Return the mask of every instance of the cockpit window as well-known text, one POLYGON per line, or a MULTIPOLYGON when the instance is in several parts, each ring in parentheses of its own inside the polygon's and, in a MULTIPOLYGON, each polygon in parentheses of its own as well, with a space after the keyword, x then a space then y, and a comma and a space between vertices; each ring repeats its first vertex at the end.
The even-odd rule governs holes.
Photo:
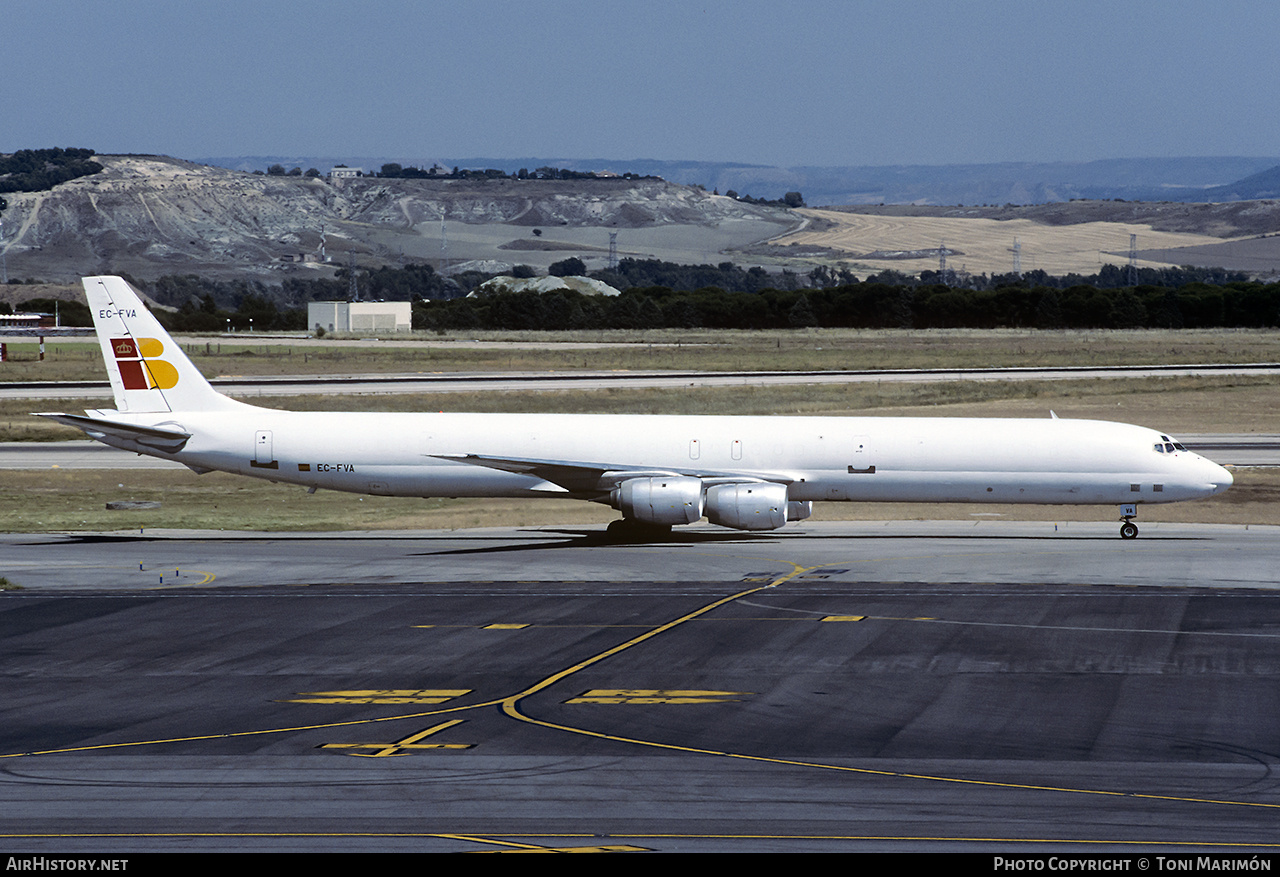
POLYGON ((1165 448, 1163 444, 1159 442, 1154 444, 1154 450, 1159 453, 1165 453, 1165 448))

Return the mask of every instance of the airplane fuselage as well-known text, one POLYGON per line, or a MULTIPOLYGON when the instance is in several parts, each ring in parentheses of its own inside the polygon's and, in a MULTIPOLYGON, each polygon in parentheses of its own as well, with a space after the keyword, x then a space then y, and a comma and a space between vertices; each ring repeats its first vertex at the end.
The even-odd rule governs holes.
POLYGON ((182 450, 168 453, 117 441, 110 443, 206 469, 354 493, 419 497, 542 496, 558 493, 594 499, 591 485, 569 491, 532 474, 498 470, 455 459, 469 455, 596 463, 604 470, 632 469, 739 476, 787 484, 789 500, 1099 504, 1172 502, 1214 495, 1231 482, 1219 466, 1187 450, 1163 450, 1169 439, 1148 428, 1103 421, 876 417, 809 417, 291 412, 245 406, 243 411, 138 415, 98 411, 118 421, 179 426, 193 435, 182 450))

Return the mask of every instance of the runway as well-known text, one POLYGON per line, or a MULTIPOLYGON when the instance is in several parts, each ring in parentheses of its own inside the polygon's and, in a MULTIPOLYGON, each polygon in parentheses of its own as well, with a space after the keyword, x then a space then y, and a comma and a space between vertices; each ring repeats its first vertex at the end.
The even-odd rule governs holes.
POLYGON ((1118 540, 1113 525, 987 522, 810 523, 761 536, 699 527, 654 544, 609 544, 597 530, 544 529, 368 534, 178 533, 0 537, 0 573, 25 589, 0 593, 0 639, 5 697, 0 703, 0 834, 10 851, 639 849, 666 850, 1190 851, 1274 852, 1280 751, 1280 592, 1275 575, 1279 529, 1149 523, 1135 542, 1118 540))

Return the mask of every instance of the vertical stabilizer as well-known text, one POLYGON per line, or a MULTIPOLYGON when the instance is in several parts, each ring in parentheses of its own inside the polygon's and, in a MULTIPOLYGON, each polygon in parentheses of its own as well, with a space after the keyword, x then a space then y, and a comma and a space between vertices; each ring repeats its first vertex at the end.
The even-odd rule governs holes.
POLYGON ((218 410, 238 406, 236 402, 216 392, 144 305, 135 291, 120 276, 83 277, 83 283, 118 410, 138 413, 218 410))

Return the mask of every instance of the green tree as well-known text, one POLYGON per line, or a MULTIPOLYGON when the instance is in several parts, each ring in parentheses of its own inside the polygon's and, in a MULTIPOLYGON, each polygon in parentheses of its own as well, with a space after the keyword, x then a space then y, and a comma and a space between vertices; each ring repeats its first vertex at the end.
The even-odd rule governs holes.
POLYGON ((548 269, 549 274, 562 277, 569 276, 581 276, 586 274, 586 267, 582 260, 576 257, 570 257, 565 259, 551 264, 548 269))
POLYGON ((802 328, 813 327, 819 324, 806 295, 800 294, 788 313, 788 322, 792 328, 802 328))
POLYGON ((1117 328, 1128 329, 1145 327, 1147 319, 1147 309, 1131 289, 1123 289, 1115 297, 1112 312, 1112 323, 1117 328))

